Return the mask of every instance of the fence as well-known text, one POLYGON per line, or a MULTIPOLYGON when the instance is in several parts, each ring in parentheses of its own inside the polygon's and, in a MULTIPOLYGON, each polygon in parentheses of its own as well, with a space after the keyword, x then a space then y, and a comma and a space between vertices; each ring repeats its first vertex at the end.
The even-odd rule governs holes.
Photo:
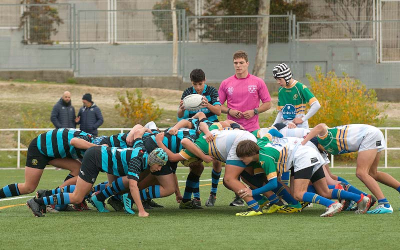
POLYGON ((72 6, 69 4, 52 4, 48 5, 30 4, 23 5, 17 4, 0 4, 0 56, 0 68, 3 70, 7 69, 9 70, 28 69, 32 70, 43 69, 72 69, 73 57, 73 23, 72 6))
MULTIPOLYGON (((0 148, 0 152, 3 151, 16 151, 17 153, 17 169, 21 168, 20 160, 21 158, 21 152, 23 151, 27 151, 27 148, 21 148, 21 132, 24 131, 48 131, 53 129, 45 128, 36 128, 28 129, 18 128, 16 129, 0 129, 0 133, 3 132, 17 132, 17 147, 15 148, 0 148)), ((382 127, 378 129, 384 130, 384 135, 387 146, 387 147, 384 152, 385 160, 384 167, 388 169, 388 151, 399 150, 400 150, 400 148, 398 147, 388 147, 389 143, 388 138, 388 131, 391 130, 400 130, 400 127, 382 127)), ((118 131, 122 133, 125 131, 128 131, 132 128, 99 128, 100 131, 118 131)), ((331 167, 334 168, 334 157, 332 154, 331 159, 331 167)))

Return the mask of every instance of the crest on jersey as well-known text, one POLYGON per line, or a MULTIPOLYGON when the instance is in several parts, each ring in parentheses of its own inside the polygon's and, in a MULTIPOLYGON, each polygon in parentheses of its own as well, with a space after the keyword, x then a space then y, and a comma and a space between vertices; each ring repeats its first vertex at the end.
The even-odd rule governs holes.
POLYGON ((38 164, 38 160, 36 159, 32 159, 32 165, 36 166, 38 164))
POLYGON ((286 104, 282 109, 283 118, 286 120, 293 120, 296 116, 296 108, 291 104, 286 104))
POLYGON ((257 89, 257 86, 255 85, 249 85, 248 88, 249 93, 256 93, 257 89))
POLYGON ((233 94, 234 90, 234 88, 233 87, 229 87, 227 90, 228 94, 231 95, 233 94))
POLYGON ((298 94, 294 94, 293 96, 293 100, 297 100, 298 98, 298 94))

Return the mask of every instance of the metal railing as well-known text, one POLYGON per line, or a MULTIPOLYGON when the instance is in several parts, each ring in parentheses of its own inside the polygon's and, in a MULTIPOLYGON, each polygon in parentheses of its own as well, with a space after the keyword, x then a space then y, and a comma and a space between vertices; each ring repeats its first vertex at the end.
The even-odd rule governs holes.
MULTIPOLYGON (((0 129, 0 133, 3 132, 8 132, 17 131, 17 147, 15 148, 0 148, 0 152, 3 151, 17 151, 17 169, 21 168, 20 163, 21 152, 23 151, 27 151, 29 149, 25 148, 21 148, 21 131, 47 131, 54 130, 51 128, 17 128, 15 129, 0 129)), ((388 130, 400 130, 400 127, 377 127, 381 130, 384 130, 384 137, 387 145, 389 144, 388 139, 388 130)), ((384 167, 387 168, 388 158, 388 151, 399 150, 400 150, 400 148, 398 147, 388 147, 388 145, 384 151, 385 159, 385 163, 384 167)), ((128 131, 132 128, 100 128, 97 130, 102 131, 120 131, 117 133, 123 133, 124 131, 128 131)), ((334 157, 335 156, 331 155, 331 167, 334 168, 334 157)))

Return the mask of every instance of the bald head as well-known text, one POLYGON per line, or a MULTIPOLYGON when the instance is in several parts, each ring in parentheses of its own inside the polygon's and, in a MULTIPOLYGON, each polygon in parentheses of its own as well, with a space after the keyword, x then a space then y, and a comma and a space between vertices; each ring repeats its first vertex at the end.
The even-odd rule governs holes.
POLYGON ((62 98, 65 103, 69 103, 71 100, 71 95, 69 91, 65 91, 63 94, 62 98))

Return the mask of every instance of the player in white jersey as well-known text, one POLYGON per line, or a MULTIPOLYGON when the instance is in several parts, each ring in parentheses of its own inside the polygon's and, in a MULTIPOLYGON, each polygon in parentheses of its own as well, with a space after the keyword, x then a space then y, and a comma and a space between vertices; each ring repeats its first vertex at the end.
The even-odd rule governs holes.
POLYGON ((330 128, 325 124, 320 124, 313 128, 302 143, 303 144, 310 140, 312 137, 318 136, 319 144, 328 152, 335 155, 353 152, 358 152, 357 160, 356 175, 378 199, 378 205, 376 209, 368 212, 374 214, 392 213, 393 209, 384 195, 377 182, 379 182, 395 189, 400 193, 400 182, 395 179, 390 175, 386 173, 378 171, 378 165, 380 158, 381 151, 385 149, 386 145, 383 134, 378 128, 369 125, 361 124, 352 124, 330 128))

